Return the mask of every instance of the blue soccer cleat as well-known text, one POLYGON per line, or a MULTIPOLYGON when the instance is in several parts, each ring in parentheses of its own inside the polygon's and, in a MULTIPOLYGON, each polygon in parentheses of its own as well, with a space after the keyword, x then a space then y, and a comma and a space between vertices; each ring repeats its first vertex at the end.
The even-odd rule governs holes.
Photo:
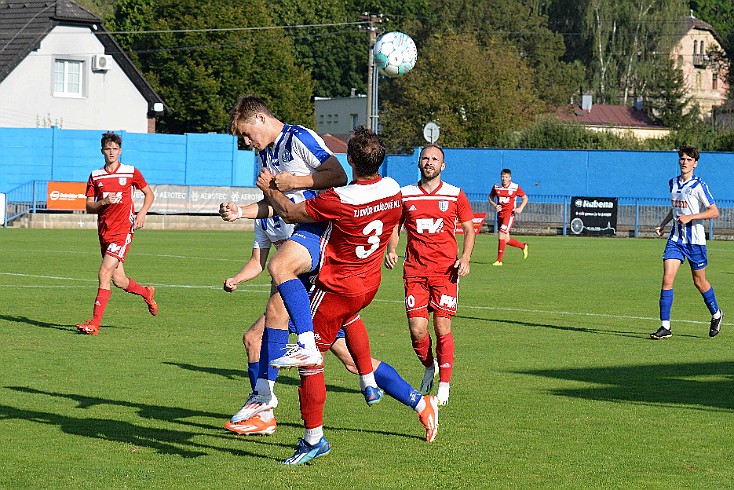
POLYGON ((312 445, 308 444, 303 438, 299 438, 294 454, 289 458, 283 461, 283 464, 288 465, 299 465, 308 463, 313 460, 327 455, 331 452, 331 447, 328 441, 323 436, 318 442, 312 445))
POLYGON ((362 393, 368 406, 374 405, 380 402, 383 395, 383 391, 376 387, 366 386, 362 391, 362 393))

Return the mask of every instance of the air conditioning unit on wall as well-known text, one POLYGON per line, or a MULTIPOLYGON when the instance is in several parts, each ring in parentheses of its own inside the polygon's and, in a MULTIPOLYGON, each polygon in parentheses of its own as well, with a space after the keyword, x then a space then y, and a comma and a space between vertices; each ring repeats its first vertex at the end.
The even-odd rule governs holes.
POLYGON ((107 71, 110 67, 112 61, 111 56, 105 55, 93 55, 92 58, 92 71, 107 71))

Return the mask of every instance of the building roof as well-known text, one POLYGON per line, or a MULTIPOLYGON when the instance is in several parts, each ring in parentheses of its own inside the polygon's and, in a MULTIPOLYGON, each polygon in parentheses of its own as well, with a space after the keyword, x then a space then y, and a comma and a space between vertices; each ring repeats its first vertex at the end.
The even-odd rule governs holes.
POLYGON ((710 24, 700 19, 691 16, 686 18, 685 32, 695 29, 709 31, 720 45, 724 45, 724 41, 710 24))
POLYGON ((328 133, 321 136, 327 146, 333 153, 346 154, 347 152, 347 143, 341 139, 328 133))
POLYGON ((574 122, 588 126, 606 126, 655 129, 663 129, 663 127, 649 118, 645 111, 641 110, 637 110, 633 107, 614 105, 596 104, 592 106, 591 111, 582 110, 579 106, 573 105, 563 106, 556 111, 556 115, 563 121, 570 122, 574 122))
POLYGON ((101 19, 70 0, 0 0, 0 83, 33 51, 38 49, 42 40, 57 26, 88 27, 98 38, 105 50, 105 54, 112 55, 115 61, 148 102, 152 109, 153 104, 163 102, 118 44, 107 32, 102 25, 101 19))

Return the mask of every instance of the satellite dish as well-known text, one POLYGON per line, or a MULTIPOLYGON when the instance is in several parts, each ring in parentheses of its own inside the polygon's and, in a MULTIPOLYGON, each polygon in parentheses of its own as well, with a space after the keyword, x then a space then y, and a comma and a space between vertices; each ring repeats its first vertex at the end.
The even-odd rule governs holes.
POLYGON ((423 130, 423 134, 424 138, 427 142, 431 144, 435 143, 438 139, 440 135, 440 129, 438 125, 434 122, 429 122, 424 126, 423 130))

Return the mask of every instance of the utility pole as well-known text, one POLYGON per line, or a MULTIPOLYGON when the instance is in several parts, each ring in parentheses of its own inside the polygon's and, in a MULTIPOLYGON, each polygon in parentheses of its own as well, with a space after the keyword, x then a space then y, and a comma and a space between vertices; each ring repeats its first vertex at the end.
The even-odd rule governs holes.
POLYGON ((367 26, 360 28, 360 32, 369 32, 368 73, 367 110, 367 126, 377 134, 377 121, 378 117, 377 110, 377 86, 378 74, 374 66, 374 59, 373 48, 377 40, 377 33, 378 29, 375 24, 380 24, 384 21, 382 14, 371 14, 366 12, 360 16, 360 20, 367 22, 367 26))

